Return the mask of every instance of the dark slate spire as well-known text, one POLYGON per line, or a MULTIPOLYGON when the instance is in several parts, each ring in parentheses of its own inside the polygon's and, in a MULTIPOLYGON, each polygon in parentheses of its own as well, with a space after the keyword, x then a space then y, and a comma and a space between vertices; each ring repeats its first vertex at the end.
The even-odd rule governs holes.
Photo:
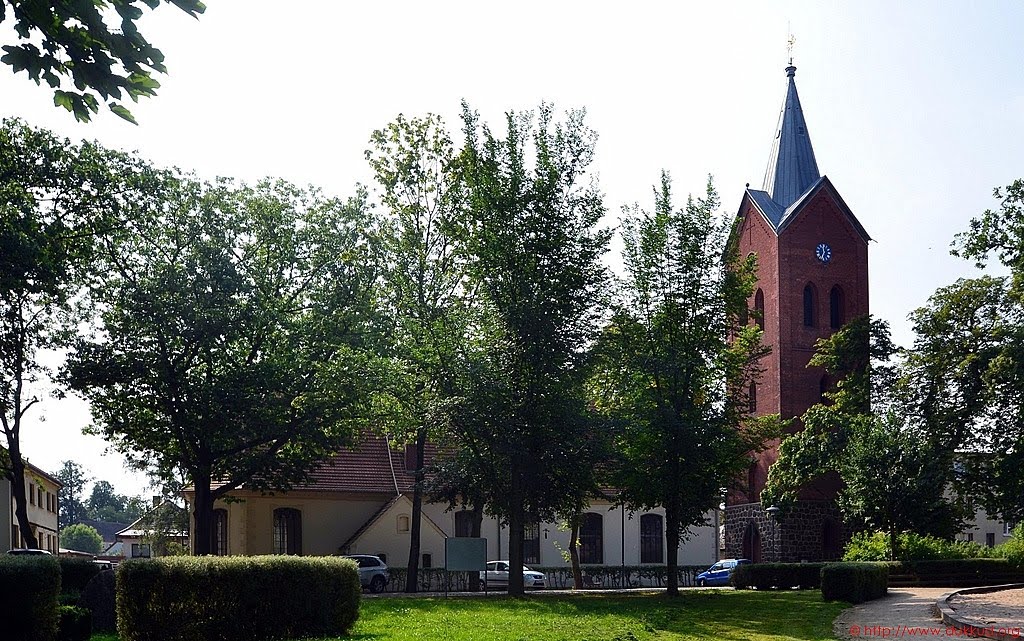
POLYGON ((778 127, 765 177, 764 190, 769 192, 773 200, 783 208, 787 208, 803 194, 820 176, 795 84, 795 68, 791 63, 786 69, 788 79, 788 88, 778 127))

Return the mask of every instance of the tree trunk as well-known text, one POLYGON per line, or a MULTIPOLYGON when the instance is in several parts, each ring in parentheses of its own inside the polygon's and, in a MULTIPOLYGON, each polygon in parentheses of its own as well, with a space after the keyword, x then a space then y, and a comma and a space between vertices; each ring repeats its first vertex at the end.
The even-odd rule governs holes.
POLYGON ((679 527, 679 516, 677 510, 669 504, 666 508, 666 532, 667 554, 667 593, 670 597, 679 595, 678 584, 678 550, 680 534, 679 527))
POLYGON ((580 515, 576 514, 571 520, 570 527, 569 553, 573 577, 574 589, 581 590, 584 586, 579 554, 579 541, 580 515))
MULTIPOLYGON (((475 538, 480 538, 482 534, 483 508, 482 502, 478 502, 473 508, 471 526, 471 536, 475 538)), ((480 577, 478 572, 472 572, 470 575, 469 587, 470 591, 480 591, 480 577)))
POLYGON ((513 596, 520 596, 524 595, 523 572, 523 531, 525 518, 523 503, 522 478, 523 471, 513 462, 511 490, 510 500, 511 508, 509 516, 509 564, 508 595, 513 596))
POLYGON ((28 500, 25 479, 25 466, 20 453, 20 445, 16 439, 10 445, 9 454, 11 462, 11 473, 12 493, 15 503, 15 514, 23 542, 24 548, 39 549, 39 543, 32 529, 27 513, 27 504, 28 500))
POLYGON ((212 496, 210 474, 197 474, 194 480, 195 497, 193 507, 193 520, 194 524, 192 542, 193 554, 197 556, 208 555, 212 553, 212 540, 213 506, 214 500, 212 496))
POLYGON ((898 561, 898 531, 894 528, 890 528, 890 561, 898 561))
POLYGON ((405 592, 414 594, 418 589, 418 576, 421 538, 423 478, 424 455, 426 436, 426 428, 420 427, 417 432, 415 447, 416 465, 414 490, 413 490, 409 553, 407 568, 407 578, 405 592))

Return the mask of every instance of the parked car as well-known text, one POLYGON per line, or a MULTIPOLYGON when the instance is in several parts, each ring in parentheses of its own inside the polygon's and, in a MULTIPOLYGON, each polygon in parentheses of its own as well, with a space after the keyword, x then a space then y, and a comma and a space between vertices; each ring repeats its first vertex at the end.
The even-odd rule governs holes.
MULTIPOLYGON (((487 561, 486 570, 480 572, 480 580, 483 587, 508 587, 509 579, 509 561, 487 561)), ((525 588, 533 588, 540 589, 546 587, 546 575, 542 573, 523 566, 523 583, 525 588)))
POLYGON ((737 566, 752 563, 747 559, 724 559, 716 563, 707 570, 697 575, 696 580, 698 586, 721 586, 728 585, 732 573, 737 566))
POLYGON ((378 593, 383 592, 389 580, 389 573, 388 566, 379 557, 371 555, 349 555, 344 557, 354 560, 357 563, 361 586, 368 589, 374 593, 378 593))
POLYGON ((28 555, 32 556, 43 555, 52 555, 49 551, 40 549, 22 548, 8 550, 7 554, 12 555, 28 555))

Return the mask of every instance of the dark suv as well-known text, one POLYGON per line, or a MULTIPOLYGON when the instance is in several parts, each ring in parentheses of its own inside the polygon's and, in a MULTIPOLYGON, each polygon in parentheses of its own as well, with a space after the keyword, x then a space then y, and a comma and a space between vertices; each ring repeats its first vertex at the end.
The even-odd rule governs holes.
POLYGON ((371 555, 349 555, 344 557, 354 560, 357 563, 361 586, 368 589, 374 593, 378 593, 383 592, 389 580, 389 572, 388 567, 379 557, 371 555))

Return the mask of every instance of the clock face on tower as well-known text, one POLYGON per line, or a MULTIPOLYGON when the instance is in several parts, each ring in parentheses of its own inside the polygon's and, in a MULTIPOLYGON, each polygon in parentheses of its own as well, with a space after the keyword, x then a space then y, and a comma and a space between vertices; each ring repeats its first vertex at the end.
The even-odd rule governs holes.
POLYGON ((817 245, 815 252, 817 259, 823 263, 828 263, 831 259, 832 255, 832 251, 830 247, 827 243, 821 243, 817 245))

